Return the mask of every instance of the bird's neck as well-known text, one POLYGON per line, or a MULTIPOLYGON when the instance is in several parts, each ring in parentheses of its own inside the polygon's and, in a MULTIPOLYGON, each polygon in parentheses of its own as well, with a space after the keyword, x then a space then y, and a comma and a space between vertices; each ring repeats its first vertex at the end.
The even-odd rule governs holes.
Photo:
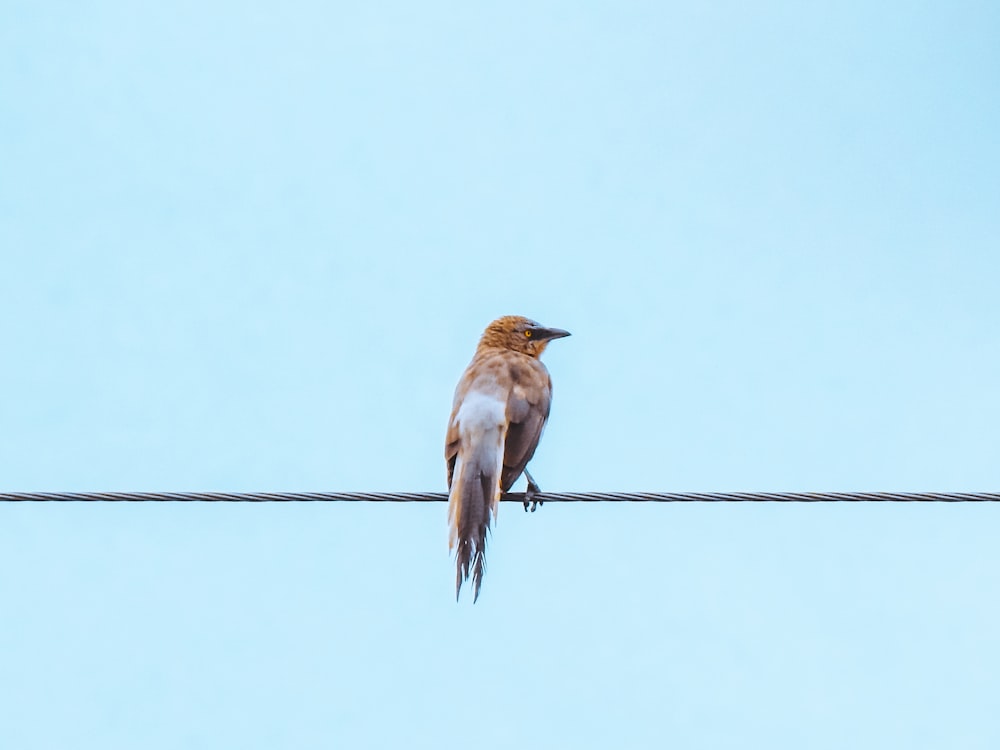
POLYGON ((489 340, 484 336, 477 348, 476 355, 479 356, 486 354, 497 353, 507 353, 518 354, 537 359, 541 354, 548 342, 526 342, 524 346, 519 348, 515 348, 506 343, 499 343, 489 340))

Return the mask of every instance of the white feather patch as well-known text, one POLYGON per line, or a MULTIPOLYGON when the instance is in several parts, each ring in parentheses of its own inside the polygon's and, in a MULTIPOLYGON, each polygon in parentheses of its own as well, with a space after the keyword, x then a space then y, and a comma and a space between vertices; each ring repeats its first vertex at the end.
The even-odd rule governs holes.
POLYGON ((465 396, 455 416, 455 422, 462 437, 478 438, 491 430, 505 426, 506 422, 506 406, 505 402, 490 395, 472 391, 465 396))
POLYGON ((463 464, 463 459, 468 460, 474 455, 481 467, 484 458, 489 461, 491 471, 497 482, 490 504, 492 513, 495 518, 501 491, 499 483, 503 466, 504 444, 507 429, 506 408, 505 402, 491 395, 471 390, 464 398, 455 416, 455 422, 460 436, 458 461, 456 463, 456 476, 461 476, 457 468, 463 464))

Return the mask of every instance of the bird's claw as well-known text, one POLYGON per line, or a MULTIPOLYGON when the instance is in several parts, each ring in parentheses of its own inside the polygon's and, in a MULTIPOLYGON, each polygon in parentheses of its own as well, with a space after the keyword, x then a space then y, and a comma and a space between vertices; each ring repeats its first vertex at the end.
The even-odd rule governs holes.
POLYGON ((529 502, 531 512, 535 512, 537 508, 545 502, 536 498, 541 492, 540 488, 533 481, 529 481, 525 494, 523 503, 525 512, 529 511, 529 502))

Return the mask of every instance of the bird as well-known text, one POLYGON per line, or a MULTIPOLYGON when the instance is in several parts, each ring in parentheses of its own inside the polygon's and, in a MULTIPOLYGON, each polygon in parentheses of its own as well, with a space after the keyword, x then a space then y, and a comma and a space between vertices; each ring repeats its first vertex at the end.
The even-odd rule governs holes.
POLYGON ((449 550, 456 550, 456 602, 459 598, 463 582, 472 577, 473 602, 478 600, 484 572, 486 538, 492 519, 496 518, 500 499, 524 472, 528 484, 523 508, 535 510, 540 489, 526 468, 534 454, 550 411, 552 388, 550 374, 539 358, 551 340, 569 336, 568 330, 545 327, 526 317, 510 315, 498 318, 488 325, 482 335, 472 360, 457 384, 445 441, 445 454, 449 495, 448 517, 450 527, 449 550))

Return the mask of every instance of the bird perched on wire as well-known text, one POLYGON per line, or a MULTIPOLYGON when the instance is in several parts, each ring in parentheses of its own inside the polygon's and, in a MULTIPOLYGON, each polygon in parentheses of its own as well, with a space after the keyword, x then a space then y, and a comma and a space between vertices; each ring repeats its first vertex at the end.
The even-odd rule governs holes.
POLYGON ((496 517, 499 501, 523 472, 529 482, 524 507, 535 510, 539 488, 525 468, 534 453, 550 411, 552 385, 548 371, 539 359, 550 340, 571 335, 565 330, 544 327, 522 316, 504 316, 490 323, 483 333, 473 359, 457 385, 446 438, 445 452, 449 491, 450 549, 456 549, 456 599, 463 583, 471 575, 475 602, 478 598, 485 567, 484 556, 487 532, 492 518, 496 517))

